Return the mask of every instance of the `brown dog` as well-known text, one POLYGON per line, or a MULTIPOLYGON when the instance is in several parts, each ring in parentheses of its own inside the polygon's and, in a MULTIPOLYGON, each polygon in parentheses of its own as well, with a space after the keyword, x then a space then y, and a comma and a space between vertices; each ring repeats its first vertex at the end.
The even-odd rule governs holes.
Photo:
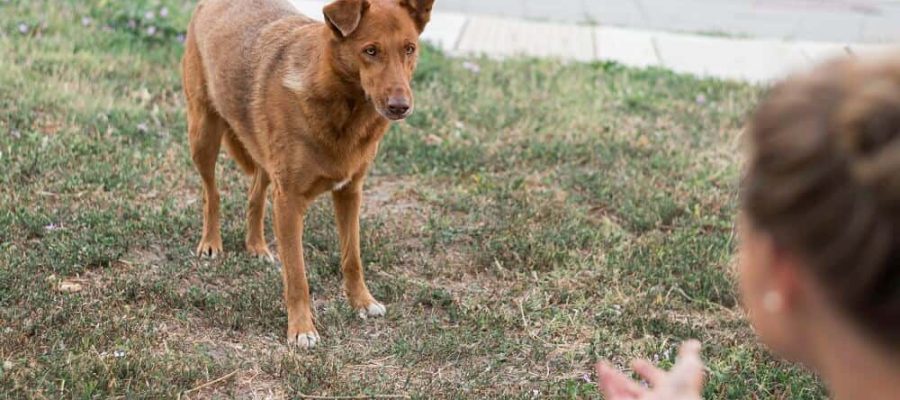
POLYGON ((359 245, 359 216, 363 181, 390 122, 408 117, 414 108, 410 83, 417 60, 419 36, 429 21, 433 0, 337 0, 323 8, 326 22, 320 24, 300 14, 285 0, 202 0, 197 7, 188 30, 183 66, 184 87, 188 103, 189 134, 192 156, 205 188, 204 233, 197 250, 198 254, 211 257, 223 252, 219 224, 219 197, 215 180, 215 165, 223 138, 230 154, 254 180, 249 196, 246 243, 249 253, 272 259, 264 237, 263 220, 268 185, 273 184, 274 225, 283 272, 284 294, 288 317, 287 340, 304 348, 314 347, 320 339, 313 322, 302 248, 303 221, 307 208, 321 193, 332 192, 341 245, 343 282, 350 305, 364 317, 383 316, 386 308, 373 298, 364 281, 359 245))

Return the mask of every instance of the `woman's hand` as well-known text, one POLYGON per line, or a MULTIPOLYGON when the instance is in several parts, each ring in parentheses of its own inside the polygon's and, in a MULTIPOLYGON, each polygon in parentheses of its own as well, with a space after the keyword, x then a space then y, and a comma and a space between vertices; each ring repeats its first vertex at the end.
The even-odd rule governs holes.
POLYGON ((607 400, 700 400, 703 389, 704 373, 704 365, 700 357, 701 344, 696 341, 690 341, 682 344, 674 367, 668 372, 662 371, 647 361, 639 360, 632 363, 633 368, 651 387, 646 388, 626 376, 620 371, 606 363, 599 363, 596 368, 600 389, 607 400))

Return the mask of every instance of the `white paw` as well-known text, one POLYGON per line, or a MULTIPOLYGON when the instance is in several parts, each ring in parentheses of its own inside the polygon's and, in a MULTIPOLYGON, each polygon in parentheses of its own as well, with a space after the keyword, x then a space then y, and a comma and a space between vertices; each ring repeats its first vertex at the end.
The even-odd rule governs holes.
POLYGON ((381 317, 385 315, 386 311, 386 307, 378 302, 373 302, 365 308, 358 310, 358 314, 361 319, 366 319, 369 317, 381 317))
POLYGON ((291 344, 295 345, 301 349, 311 349, 315 347, 321 340, 319 334, 316 332, 307 332, 303 333, 299 333, 294 340, 291 340, 291 344))
POLYGON ((274 256, 270 253, 262 253, 264 254, 259 254, 257 255, 257 259, 267 262, 271 264, 275 264, 276 260, 274 256))

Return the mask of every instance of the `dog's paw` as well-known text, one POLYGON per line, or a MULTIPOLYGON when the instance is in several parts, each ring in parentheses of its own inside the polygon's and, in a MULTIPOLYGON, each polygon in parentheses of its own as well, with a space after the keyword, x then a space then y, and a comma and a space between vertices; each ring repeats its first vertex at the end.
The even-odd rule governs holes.
POLYGON ((382 304, 374 300, 372 303, 365 307, 358 309, 358 314, 361 319, 366 319, 370 317, 383 317, 386 313, 386 307, 382 304))
POLYGON ((223 252, 223 248, 222 241, 220 240, 211 241, 207 240, 202 240, 198 246, 196 251, 196 255, 202 258, 215 259, 219 257, 223 252))
POLYGON ((303 350, 314 349, 321 340, 319 335, 315 330, 310 332, 302 332, 297 334, 289 335, 288 340, 289 344, 303 350))
POLYGON ((275 256, 271 253, 267 247, 268 246, 248 246, 248 252, 251 256, 260 260, 268 262, 272 264, 276 263, 275 256))

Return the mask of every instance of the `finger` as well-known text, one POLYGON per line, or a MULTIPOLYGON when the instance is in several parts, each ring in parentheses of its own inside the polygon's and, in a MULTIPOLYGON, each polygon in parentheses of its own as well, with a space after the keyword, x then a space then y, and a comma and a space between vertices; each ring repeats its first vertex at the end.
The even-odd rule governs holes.
POLYGON ((607 400, 635 400, 642 396, 646 389, 641 387, 635 382, 627 377, 620 371, 605 363, 598 363, 596 369, 599 387, 607 400))
POLYGON ((695 341, 690 341, 683 344, 682 345, 677 356, 676 365, 682 367, 679 368, 693 372, 698 372, 702 373, 704 368, 703 362, 701 358, 701 346, 699 342, 695 341))
POLYGON ((654 387, 662 383, 665 378, 665 372, 661 370, 646 360, 636 360, 632 362, 632 366, 635 372, 643 378, 649 384, 654 387))
POLYGON ((687 357, 695 357, 699 358, 702 346, 700 342, 696 340, 690 340, 683 343, 679 349, 678 358, 687 357))
POLYGON ((599 363, 597 367, 598 380, 601 388, 608 395, 627 396, 623 398, 636 398, 642 394, 645 390, 636 382, 629 378, 620 371, 606 363, 599 363))
POLYGON ((676 364, 671 373, 672 378, 679 383, 679 385, 692 392, 697 392, 702 390, 705 371, 705 367, 700 355, 701 347, 700 343, 696 341, 690 341, 683 344, 679 352, 678 359, 676 364))

